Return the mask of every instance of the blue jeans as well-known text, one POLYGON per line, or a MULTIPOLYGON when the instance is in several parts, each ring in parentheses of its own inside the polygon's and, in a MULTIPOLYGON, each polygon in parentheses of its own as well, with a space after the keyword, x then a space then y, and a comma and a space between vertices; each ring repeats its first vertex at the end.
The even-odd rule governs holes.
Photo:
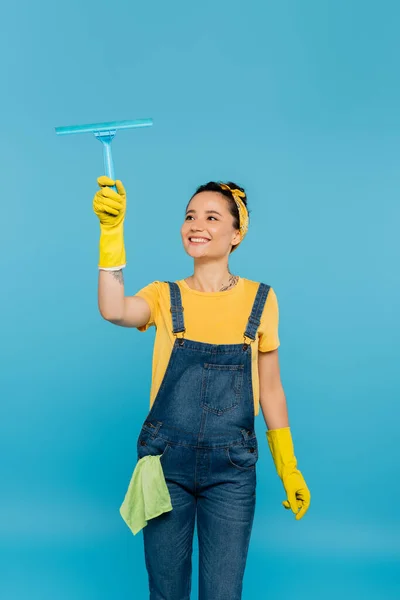
MULTIPOLYGON (((241 600, 243 580, 255 510, 256 494, 256 465, 258 458, 258 444, 254 427, 254 407, 251 372, 251 348, 247 342, 234 344, 209 344, 176 337, 165 375, 152 407, 142 427, 137 443, 138 460, 146 454, 161 455, 160 460, 174 509, 150 520, 143 530, 145 560, 149 578, 150 600, 189 600, 191 589, 193 535, 196 515, 199 549, 199 600, 241 600)), ((244 336, 254 341, 269 288, 265 284, 260 284, 244 336)), ((173 332, 175 336, 185 331, 179 286, 169 281, 170 289, 173 332)))

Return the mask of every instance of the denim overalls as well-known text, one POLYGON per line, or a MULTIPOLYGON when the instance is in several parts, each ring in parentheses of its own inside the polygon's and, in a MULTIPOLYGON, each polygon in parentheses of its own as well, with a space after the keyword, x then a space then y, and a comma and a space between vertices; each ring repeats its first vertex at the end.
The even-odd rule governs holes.
POLYGON ((159 455, 173 509, 149 521, 143 532, 145 560, 149 578, 150 600, 190 600, 192 565, 192 545, 196 511, 199 549, 199 600, 240 600, 242 596, 242 584, 255 509, 256 491, 256 463, 258 459, 258 445, 254 425, 254 405, 252 383, 251 342, 255 340, 261 317, 270 286, 260 283, 244 333, 244 341, 233 344, 210 344, 184 338, 184 316, 179 286, 174 282, 169 282, 173 332, 176 338, 163 380, 137 440, 138 460, 147 454, 159 455))

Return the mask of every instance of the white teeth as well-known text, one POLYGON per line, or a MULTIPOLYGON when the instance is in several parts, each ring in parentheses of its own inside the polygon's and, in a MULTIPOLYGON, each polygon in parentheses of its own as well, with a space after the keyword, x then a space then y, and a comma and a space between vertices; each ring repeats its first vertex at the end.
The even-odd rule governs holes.
POLYGON ((210 240, 206 239, 207 238, 195 238, 193 237, 188 239, 192 242, 200 243, 204 243, 210 240))

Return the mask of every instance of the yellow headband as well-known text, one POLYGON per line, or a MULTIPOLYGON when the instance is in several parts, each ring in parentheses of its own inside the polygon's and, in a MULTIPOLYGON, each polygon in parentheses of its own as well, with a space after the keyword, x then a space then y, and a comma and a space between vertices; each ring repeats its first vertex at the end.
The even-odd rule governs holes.
MULTIPOLYGON (((240 233, 241 241, 243 240, 248 230, 248 225, 249 221, 248 212, 245 204, 243 203, 242 198, 246 197, 245 193, 238 189, 237 188, 233 189, 227 185, 223 183, 218 183, 222 189, 230 191, 234 199, 238 209, 239 215, 240 233)), ((232 247, 234 250, 238 244, 232 247)))

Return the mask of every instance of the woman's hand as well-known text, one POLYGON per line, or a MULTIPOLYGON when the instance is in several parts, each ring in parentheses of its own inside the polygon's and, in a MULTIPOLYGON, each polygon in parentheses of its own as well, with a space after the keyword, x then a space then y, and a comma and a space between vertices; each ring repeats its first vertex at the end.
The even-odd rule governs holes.
POLYGON ((126 192, 121 180, 114 181, 106 176, 102 176, 97 179, 100 189, 96 193, 93 200, 93 209, 100 221, 99 264, 99 268, 105 270, 119 270, 126 266, 126 259, 123 230, 124 221, 126 209, 126 192), (109 186, 117 186, 117 192, 109 186))
POLYGON ((294 471, 282 477, 282 482, 288 498, 282 502, 283 506, 287 509, 291 509, 296 516, 296 520, 300 520, 308 510, 310 504, 311 494, 301 473, 297 468, 294 471))
POLYGON ((100 176, 97 181, 100 188, 96 193, 93 200, 93 209, 95 213, 99 218, 101 225, 107 228, 111 228, 120 225, 124 220, 126 209, 126 191, 120 179, 115 181, 105 176, 100 176), (110 186, 117 186, 117 192, 110 186))
POLYGON ((272 430, 267 430, 266 435, 276 470, 284 486, 287 496, 287 500, 283 501, 283 506, 287 509, 291 509, 296 516, 296 520, 301 519, 309 508, 311 496, 310 492, 301 473, 297 468, 297 460, 295 456, 290 427, 285 427, 272 430))

